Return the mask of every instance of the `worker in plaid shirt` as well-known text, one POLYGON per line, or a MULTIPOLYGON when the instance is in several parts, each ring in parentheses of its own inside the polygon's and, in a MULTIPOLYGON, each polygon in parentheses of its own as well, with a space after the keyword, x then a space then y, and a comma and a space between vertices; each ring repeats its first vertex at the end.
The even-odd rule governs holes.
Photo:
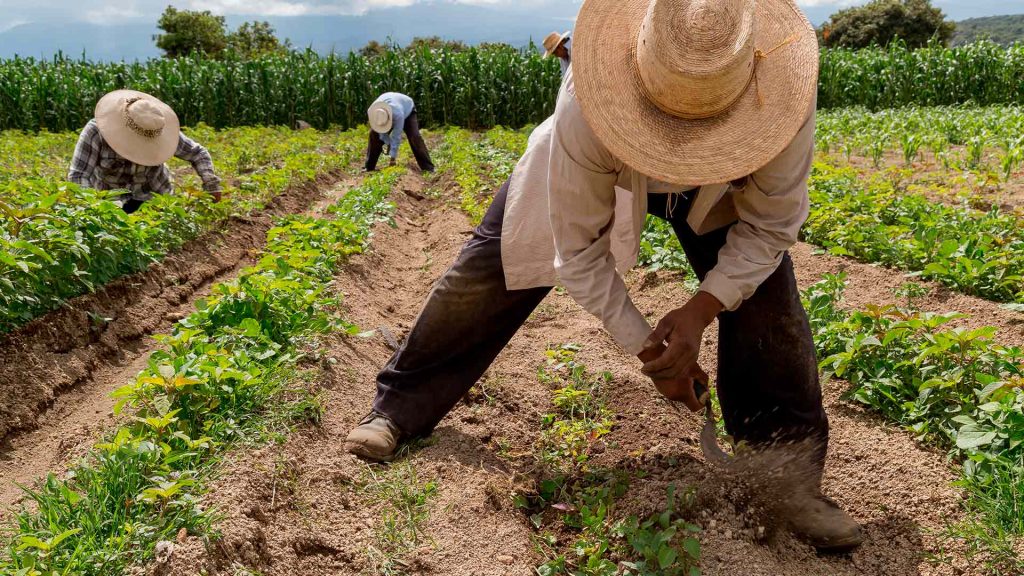
POLYGON ((157 99, 141 93, 126 91, 117 91, 104 97, 97 106, 95 119, 89 121, 81 133, 71 163, 68 180, 81 186, 99 190, 127 190, 118 200, 126 213, 132 213, 155 194, 165 194, 173 191, 171 172, 165 163, 172 156, 189 162, 202 180, 204 189, 217 201, 221 200, 220 179, 216 173, 208 150, 180 132, 177 119, 172 110, 157 99))

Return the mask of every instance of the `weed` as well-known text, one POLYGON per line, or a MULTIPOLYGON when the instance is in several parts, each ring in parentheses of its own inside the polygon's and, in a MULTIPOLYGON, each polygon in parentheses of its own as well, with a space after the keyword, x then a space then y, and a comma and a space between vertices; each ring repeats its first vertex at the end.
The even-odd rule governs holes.
POLYGON ((384 576, 405 575, 407 566, 400 558, 421 544, 425 538, 420 527, 429 515, 429 502, 438 489, 434 481, 421 482, 413 466, 407 461, 383 468, 367 467, 363 480, 364 490, 374 503, 383 506, 380 519, 375 530, 375 544, 366 549, 375 573, 384 576))

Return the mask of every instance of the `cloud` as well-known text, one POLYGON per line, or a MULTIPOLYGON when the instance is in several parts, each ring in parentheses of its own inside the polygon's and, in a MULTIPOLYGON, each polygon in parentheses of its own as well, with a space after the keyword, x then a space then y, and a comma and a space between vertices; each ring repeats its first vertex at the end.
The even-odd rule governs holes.
POLYGON ((843 8, 867 2, 865 0, 797 0, 797 4, 803 7, 818 7, 829 6, 837 8, 843 8))
MULTIPOLYGON (((425 0, 213 0, 188 0, 188 8, 196 10, 209 10, 218 14, 273 16, 330 15, 354 15, 363 14, 371 10, 383 8, 403 7, 422 2, 425 0)), ((511 0, 445 0, 445 2, 478 5, 524 4, 511 0)), ((541 3, 540 0, 527 0, 525 3, 541 3)))
POLYGON ((109 1, 108 0, 97 7, 85 10, 83 15, 85 21, 95 24, 114 24, 139 18, 143 15, 139 10, 134 0, 109 1))

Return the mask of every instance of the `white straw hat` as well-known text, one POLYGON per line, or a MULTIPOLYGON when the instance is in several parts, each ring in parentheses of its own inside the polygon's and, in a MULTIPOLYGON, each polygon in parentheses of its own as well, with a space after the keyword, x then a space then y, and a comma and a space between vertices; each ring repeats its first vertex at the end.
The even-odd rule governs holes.
POLYGON ((147 166, 157 166, 166 162, 174 155, 179 141, 180 125, 178 117, 170 107, 154 97, 144 93, 131 90, 118 90, 103 96, 96 105, 94 114, 101 136, 118 155, 136 164, 147 166))
POLYGON ((376 132, 384 134, 390 132, 393 126, 392 108, 385 102, 382 101, 373 103, 368 110, 368 118, 371 129, 376 132))
POLYGON ((587 122, 604 145, 623 162, 649 176, 668 182, 694 185, 722 183, 747 176, 774 158, 790 143, 810 113, 817 89, 818 47, 814 29, 792 0, 586 0, 580 11, 574 33, 573 68, 576 94, 587 122))
POLYGON ((560 34, 557 32, 552 32, 544 39, 543 44, 545 51, 543 57, 546 58, 552 55, 555 50, 568 38, 571 32, 569 31, 560 34))

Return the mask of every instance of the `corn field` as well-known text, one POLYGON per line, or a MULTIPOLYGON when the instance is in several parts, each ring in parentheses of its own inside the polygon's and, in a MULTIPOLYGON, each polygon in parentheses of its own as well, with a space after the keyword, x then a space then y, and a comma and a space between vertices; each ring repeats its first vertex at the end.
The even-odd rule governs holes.
MULTIPOLYGON (((174 107, 185 125, 205 123, 218 128, 245 125, 292 125, 301 119, 319 128, 334 126, 350 128, 365 121, 365 109, 379 93, 395 89, 415 98, 420 122, 426 126, 453 125, 481 129, 496 125, 517 126, 539 122, 552 112, 561 74, 555 60, 543 60, 533 46, 520 50, 505 46, 492 46, 461 51, 421 49, 413 52, 393 52, 371 59, 354 54, 321 56, 310 51, 250 60, 208 60, 200 57, 129 63, 98 63, 59 55, 51 60, 22 58, 0 61, 0 129, 76 131, 91 118, 96 100, 108 91, 127 87, 152 93, 174 107)), ((884 49, 822 51, 818 105, 823 109, 858 105, 871 109, 910 105, 987 104, 1024 104, 1024 44, 1004 48, 988 42, 953 48, 931 47, 913 52, 899 45, 884 49)))
POLYGON ((19 58, 0 62, 0 129, 65 131, 80 129, 92 116, 96 100, 106 92, 123 87, 149 92, 172 106, 185 126, 204 122, 217 128, 248 125, 292 125, 301 119, 318 128, 337 126, 350 128, 366 121, 365 110, 382 91, 401 91, 414 97, 421 124, 487 127, 498 124, 519 125, 541 121, 553 107, 561 75, 556 62, 542 59, 536 51, 494 47, 461 51, 423 49, 413 53, 393 52, 371 59, 352 54, 320 56, 310 51, 250 60, 219 61, 200 58, 153 60, 143 63, 96 63, 59 56, 47 61, 19 58))

